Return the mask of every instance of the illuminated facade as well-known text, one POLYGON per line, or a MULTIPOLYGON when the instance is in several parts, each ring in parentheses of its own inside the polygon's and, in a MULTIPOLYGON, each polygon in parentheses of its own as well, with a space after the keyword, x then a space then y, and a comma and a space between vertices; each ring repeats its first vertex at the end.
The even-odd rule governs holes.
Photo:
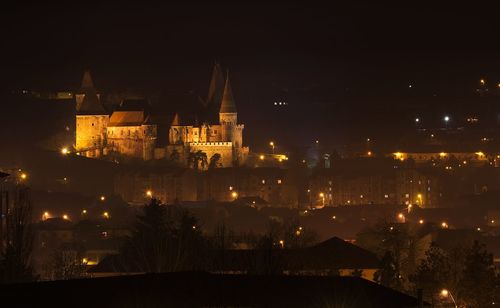
POLYGON ((120 155, 144 160, 161 159, 170 159, 178 161, 182 165, 189 165, 190 154, 200 151, 206 154, 206 163, 201 164, 202 169, 206 169, 210 160, 214 157, 220 156, 217 162, 218 167, 231 167, 245 162, 249 151, 248 147, 243 147, 243 133, 244 125, 238 123, 236 107, 228 75, 224 78, 220 67, 217 63, 214 68, 207 99, 203 104, 200 114, 195 115, 195 121, 184 121, 180 113, 176 113, 169 122, 155 122, 151 120, 151 115, 144 110, 116 110, 110 113, 106 112, 101 103, 100 95, 95 89, 89 72, 85 72, 81 90, 75 95, 77 112, 76 119, 76 141, 75 148, 77 153, 82 156, 100 158, 113 153, 120 155), (168 136, 161 136, 159 132, 159 126, 168 126, 168 136), (167 145, 160 145, 158 140, 164 137, 168 139, 167 145))

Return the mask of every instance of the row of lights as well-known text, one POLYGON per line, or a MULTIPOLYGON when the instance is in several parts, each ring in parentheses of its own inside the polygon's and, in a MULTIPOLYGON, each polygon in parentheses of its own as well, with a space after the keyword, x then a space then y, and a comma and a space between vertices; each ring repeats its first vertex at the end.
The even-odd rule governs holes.
MULTIPOLYGON (((42 220, 46 220, 52 218, 49 212, 45 211, 42 215, 42 220)), ((108 219, 111 217, 109 213, 110 212, 105 211, 102 215, 103 218, 108 219)), ((66 214, 64 214, 60 217, 65 220, 70 220, 69 216, 66 214)), ((84 217, 87 213, 87 210, 85 209, 82 210, 82 214, 84 217)))

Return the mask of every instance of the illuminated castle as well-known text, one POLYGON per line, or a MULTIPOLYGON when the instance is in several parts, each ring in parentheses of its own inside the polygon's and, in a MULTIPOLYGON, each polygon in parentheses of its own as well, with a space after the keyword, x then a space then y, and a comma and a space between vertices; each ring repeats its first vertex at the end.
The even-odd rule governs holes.
POLYGON ((76 95, 76 141, 75 148, 78 155, 96 158, 101 158, 114 154, 143 160, 162 159, 174 160, 181 164, 189 165, 194 153, 201 153, 206 156, 206 162, 201 162, 201 168, 207 168, 210 160, 216 157, 217 166, 228 167, 244 163, 248 155, 249 149, 243 146, 243 124, 238 124, 236 107, 228 75, 224 78, 220 66, 216 64, 213 71, 207 99, 202 102, 197 113, 184 118, 179 111, 169 117, 160 117, 148 111, 145 105, 122 102, 118 108, 111 112, 107 112, 103 106, 100 95, 95 88, 89 71, 85 72, 83 77, 82 86, 76 95), (168 140, 162 145, 161 139, 168 140))

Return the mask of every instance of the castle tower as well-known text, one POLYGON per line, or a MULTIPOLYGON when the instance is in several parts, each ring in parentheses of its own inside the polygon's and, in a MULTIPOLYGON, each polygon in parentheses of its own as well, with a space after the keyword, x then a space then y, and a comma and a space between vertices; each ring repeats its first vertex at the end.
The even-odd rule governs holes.
POLYGON ((184 134, 185 136, 184 130, 181 124, 180 118, 178 113, 176 113, 173 118, 169 132, 169 143, 172 144, 180 144, 184 142, 184 134))
POLYGON ((223 93, 222 100, 219 112, 219 120, 221 125, 237 125, 237 112, 236 107, 233 96, 232 90, 230 85, 229 76, 227 75, 223 93))
POLYGON ((76 139, 75 150, 84 156, 93 157, 99 157, 104 154, 103 152, 106 145, 106 131, 109 120, 109 116, 104 109, 100 101, 100 97, 94 87, 89 71, 86 71, 83 76, 82 87, 76 95, 76 139))
POLYGON ((231 87, 229 77, 227 74, 219 115, 219 119, 222 130, 222 141, 229 141, 233 143, 233 160, 239 160, 239 153, 242 146, 242 133, 244 126, 242 125, 238 125, 237 118, 237 111, 231 87))

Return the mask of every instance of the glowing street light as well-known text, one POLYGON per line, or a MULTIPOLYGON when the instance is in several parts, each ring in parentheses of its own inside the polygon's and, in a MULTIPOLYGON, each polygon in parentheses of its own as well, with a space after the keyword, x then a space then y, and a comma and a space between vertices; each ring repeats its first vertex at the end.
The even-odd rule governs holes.
POLYGON ((447 229, 449 227, 447 223, 446 222, 442 222, 441 225, 442 228, 447 229))
POLYGON ((448 125, 449 120, 450 122, 450 118, 447 114, 443 119, 445 123, 445 126, 447 129, 448 125))
POLYGON ((419 224, 423 224, 424 222, 423 218, 422 220, 421 218, 419 221, 419 224))
POLYGON ((275 145, 273 141, 272 141, 268 144, 270 145, 272 149, 272 153, 274 154, 275 145))
POLYGON ((260 155, 259 158, 260 160, 264 160, 265 158, 265 156, 264 155, 260 155))
POLYGON ((87 214, 87 210, 85 209, 82 210, 82 215, 86 215, 87 214))
POLYGON ((49 217, 50 219, 49 212, 45 211, 42 216, 42 220, 47 220, 49 217))
POLYGON ((146 193, 147 196, 151 198, 153 195, 152 191, 151 190, 147 190, 146 193))
POLYGON ((27 174, 23 172, 23 173, 20 174, 21 181, 22 180, 26 180, 27 178, 27 174))
POLYGON ((452 294, 449 290, 445 289, 443 289, 442 291, 441 289, 440 295, 444 298, 450 297, 452 300, 454 304, 455 308, 457 308, 458 307, 456 302, 452 294))
POLYGON ((69 216, 66 214, 65 214, 61 217, 65 220, 69 220, 69 216))
POLYGON ((280 240, 279 243, 282 249, 283 247, 284 249, 284 241, 282 240, 280 240))
POLYGON ((235 191, 234 190, 231 194, 232 197, 236 199, 238 197, 238 193, 235 191))
POLYGON ((100 200, 103 201, 107 200, 105 199, 107 198, 103 195, 104 196, 100 196, 100 200))
POLYGON ((110 217, 109 213, 108 212, 104 212, 103 215, 103 216, 105 219, 109 219, 110 217))
POLYGON ((320 192, 319 195, 320 198, 322 198, 322 204, 324 207, 325 203, 325 194, 322 192, 320 192))
POLYGON ((66 155, 68 155, 70 152, 68 148, 67 147, 63 147, 61 150, 61 154, 66 155))
POLYGON ((415 123, 417 123, 417 125, 420 121, 420 118, 416 117, 418 118, 415 118, 415 123))

